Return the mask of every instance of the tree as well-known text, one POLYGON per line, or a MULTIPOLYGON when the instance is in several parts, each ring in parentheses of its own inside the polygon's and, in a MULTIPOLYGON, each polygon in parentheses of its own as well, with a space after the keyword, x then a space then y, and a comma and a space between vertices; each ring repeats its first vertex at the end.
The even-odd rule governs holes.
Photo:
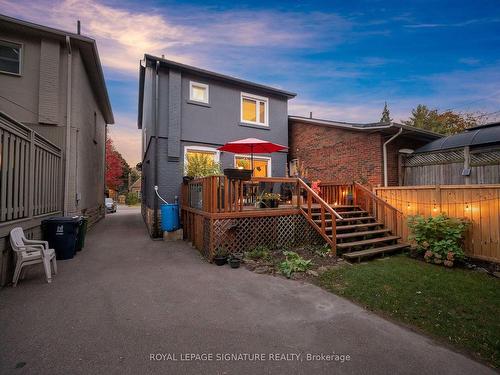
POLYGON ((387 123, 392 122, 392 118, 390 116, 390 112, 387 105, 387 102, 385 102, 383 112, 382 111, 382 116, 380 120, 380 122, 387 123))
POLYGON ((123 170, 122 165, 122 160, 118 157, 118 153, 114 147, 113 142, 109 137, 106 141, 106 157, 105 155, 106 162, 106 166, 105 177, 106 187, 110 189, 117 190, 121 182, 120 178, 123 170))
POLYGON ((402 121, 406 125, 412 126, 442 134, 449 135, 461 132, 470 127, 477 125, 479 118, 470 113, 456 113, 450 110, 440 113, 435 109, 430 110, 427 106, 419 104, 416 108, 412 110, 412 114, 408 121, 402 121))

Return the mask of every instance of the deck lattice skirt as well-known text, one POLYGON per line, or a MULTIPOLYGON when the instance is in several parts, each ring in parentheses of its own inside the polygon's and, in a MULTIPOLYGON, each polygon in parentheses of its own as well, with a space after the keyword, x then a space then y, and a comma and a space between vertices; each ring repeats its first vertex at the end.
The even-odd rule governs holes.
POLYGON ((263 245, 272 249, 279 248, 288 249, 297 246, 308 244, 320 244, 325 242, 320 235, 313 229, 302 215, 287 215, 283 216, 257 217, 249 217, 229 219, 220 219, 212 220, 212 229, 210 219, 205 219, 203 231, 204 237, 202 253, 209 259, 212 259, 214 251, 220 246, 225 246, 231 253, 235 253, 248 251, 257 246, 263 245))

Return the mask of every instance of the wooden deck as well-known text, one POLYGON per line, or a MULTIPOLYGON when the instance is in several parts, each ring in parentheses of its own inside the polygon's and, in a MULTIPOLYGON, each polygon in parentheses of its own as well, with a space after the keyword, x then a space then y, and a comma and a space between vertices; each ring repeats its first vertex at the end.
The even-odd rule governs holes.
POLYGON ((249 181, 231 180, 224 176, 212 176, 191 181, 183 186, 182 203, 182 216, 185 239, 190 240, 210 261, 218 248, 225 247, 231 252, 241 252, 263 244, 283 248, 301 243, 325 242, 330 246, 332 254, 336 255, 338 249, 346 253, 374 248, 381 252, 383 247, 393 246, 399 238, 398 225, 398 211, 367 189, 358 184, 340 185, 329 183, 321 183, 321 197, 299 178, 256 178, 249 181), (280 202, 278 208, 259 208, 264 193, 279 194, 280 202))

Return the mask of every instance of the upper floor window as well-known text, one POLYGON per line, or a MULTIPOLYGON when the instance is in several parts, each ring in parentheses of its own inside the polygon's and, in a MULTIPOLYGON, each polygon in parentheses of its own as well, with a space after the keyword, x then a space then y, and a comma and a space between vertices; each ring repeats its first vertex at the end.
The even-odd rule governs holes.
POLYGON ((260 125, 264 126, 268 126, 268 98, 258 96, 250 94, 242 93, 241 96, 241 122, 246 123, 260 125))
POLYGON ((193 101, 204 103, 209 103, 209 89, 208 85, 196 82, 190 81, 190 100, 193 101))
POLYGON ((4 41, 0 41, 0 72, 15 74, 17 75, 21 74, 21 53, 22 47, 21 45, 4 41))

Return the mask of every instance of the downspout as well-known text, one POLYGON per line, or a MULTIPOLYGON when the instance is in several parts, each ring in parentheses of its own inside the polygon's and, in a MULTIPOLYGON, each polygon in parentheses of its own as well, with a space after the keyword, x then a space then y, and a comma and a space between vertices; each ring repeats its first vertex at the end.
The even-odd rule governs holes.
POLYGON ((402 134, 404 128, 400 128, 400 130, 383 144, 383 162, 384 182, 384 187, 388 187, 388 182, 387 163, 387 145, 395 139, 400 135, 402 134))
MULTIPOLYGON (((158 140, 159 136, 158 111, 159 105, 158 101, 159 85, 159 68, 160 62, 156 60, 155 75, 155 87, 154 110, 155 145, 154 164, 154 187, 158 186, 158 172, 159 152, 158 147, 159 143, 158 140)), ((159 237, 159 228, 158 205, 158 199, 157 194, 154 194, 153 234, 153 237, 159 237)))
POLYGON ((66 43, 68 51, 67 60, 67 82, 66 105, 66 133, 65 156, 65 162, 64 185, 64 215, 67 216, 69 211, 69 181, 70 165, 70 161, 71 121, 71 102, 72 98, 71 91, 72 67, 72 52, 71 48, 70 37, 66 35, 66 43))

